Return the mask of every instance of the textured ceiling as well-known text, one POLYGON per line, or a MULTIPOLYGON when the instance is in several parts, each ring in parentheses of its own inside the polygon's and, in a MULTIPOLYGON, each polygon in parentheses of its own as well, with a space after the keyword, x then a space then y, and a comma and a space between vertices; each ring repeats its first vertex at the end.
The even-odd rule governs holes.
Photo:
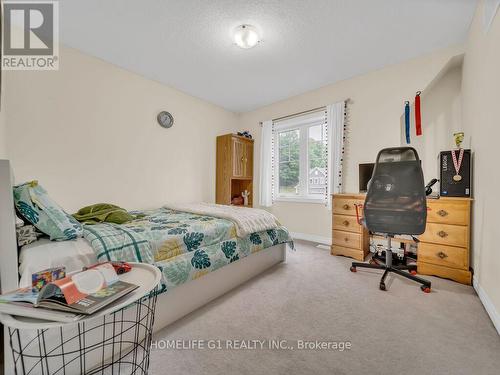
POLYGON ((434 50, 464 42, 476 4, 475 0, 272 0, 265 1, 245 0, 60 0, 61 41, 67 45, 235 112, 243 112, 344 79, 424 54, 434 50), (231 36, 232 29, 242 23, 253 24, 261 31, 262 41, 256 48, 244 50, 234 45, 231 36))

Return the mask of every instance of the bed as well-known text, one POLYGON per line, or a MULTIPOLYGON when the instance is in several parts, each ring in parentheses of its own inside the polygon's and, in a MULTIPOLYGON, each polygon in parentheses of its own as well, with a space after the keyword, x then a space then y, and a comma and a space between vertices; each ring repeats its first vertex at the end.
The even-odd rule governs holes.
POLYGON ((224 218, 186 212, 163 207, 157 209, 131 212, 137 218, 125 224, 102 223, 83 226, 83 238, 65 241, 50 241, 44 238, 21 248, 19 258, 20 287, 31 286, 31 275, 35 272, 52 267, 65 266, 68 273, 80 270, 84 267, 97 262, 127 259, 155 265, 162 271, 161 294, 186 283, 200 278, 251 255, 272 247, 292 242, 288 232, 283 226, 248 234, 243 237, 237 236, 237 228, 234 222, 224 218))
POLYGON ((280 226, 268 230, 237 237, 238 229, 231 220, 164 207, 153 210, 133 212, 138 217, 127 224, 118 225, 109 223, 84 226, 84 237, 69 241, 55 242, 44 239, 23 247, 18 255, 15 231, 15 217, 12 193, 13 182, 9 161, 0 160, 0 245, 0 286, 3 292, 30 284, 31 274, 42 269, 65 264, 69 273, 97 261, 120 259, 126 252, 132 252, 143 261, 156 265, 162 272, 161 293, 158 297, 154 329, 159 330, 278 263, 285 261, 287 244, 294 246, 292 240, 286 229, 280 226))

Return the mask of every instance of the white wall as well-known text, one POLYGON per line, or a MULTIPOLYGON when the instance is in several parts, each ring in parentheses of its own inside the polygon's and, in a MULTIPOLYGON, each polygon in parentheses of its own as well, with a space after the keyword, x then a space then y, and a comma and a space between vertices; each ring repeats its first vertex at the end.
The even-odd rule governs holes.
POLYGON ((0 112, 0 159, 7 159, 7 149, 6 134, 5 117, 2 110, 2 112, 0 112))
POLYGON ((0 159, 7 159, 7 153, 6 124, 5 95, 4 96, 5 89, 5 79, 6 78, 2 77, 1 88, 1 97, 0 120, 0 159))
MULTIPOLYGON (((456 147, 454 141, 452 134, 462 129, 462 123, 461 118, 462 112, 461 93, 462 67, 461 58, 457 58, 458 62, 452 64, 448 64, 444 69, 427 88, 423 91, 421 96, 422 110, 422 136, 415 136, 414 111, 413 105, 411 111, 411 146, 417 150, 422 161, 425 181, 427 182, 434 178, 439 179, 438 156, 440 151, 449 150, 456 147)), ((401 118, 402 139, 401 144, 406 145, 404 130, 404 114, 401 118)), ((461 147, 468 147, 468 142, 464 142, 461 147)), ((434 190, 438 191, 438 184, 435 184, 434 190)))
POLYGON ((467 44, 463 70, 462 94, 463 100, 463 128, 474 152, 474 178, 473 185, 474 195, 473 218, 473 265, 475 272, 474 278, 478 292, 483 293, 483 299, 500 333, 500 247, 498 241, 498 233, 500 202, 498 198, 500 183, 499 153, 500 133, 500 14, 497 14, 489 31, 485 33, 482 23, 483 11, 483 1, 477 9, 470 31, 467 44))
POLYGON ((84 205, 101 202, 112 202, 130 209, 158 206, 171 201, 213 201, 215 196, 215 136, 234 130, 238 116, 213 105, 69 48, 61 48, 60 70, 51 72, 9 72, 5 74, 8 87, 3 105, 8 108, 7 119, 8 151, 18 183, 37 178, 54 199, 69 211, 74 211, 84 205), (176 119, 172 129, 163 129, 156 122, 157 112, 168 109, 176 119))
MULTIPOLYGON (((314 108, 350 98, 349 111, 350 118, 345 163, 345 192, 358 192, 358 163, 373 162, 378 151, 382 148, 400 145, 400 117, 404 107, 404 101, 413 98, 416 91, 425 88, 436 76, 452 57, 463 52, 463 48, 460 46, 438 51, 432 54, 327 86, 262 108, 252 112, 242 114, 240 124, 241 128, 248 129, 256 136, 256 156, 255 160, 256 186, 258 186, 260 135, 259 122, 314 108)), ((291 203, 277 202, 270 210, 292 231, 327 238, 331 238, 331 215, 323 205, 315 204, 291 203)))

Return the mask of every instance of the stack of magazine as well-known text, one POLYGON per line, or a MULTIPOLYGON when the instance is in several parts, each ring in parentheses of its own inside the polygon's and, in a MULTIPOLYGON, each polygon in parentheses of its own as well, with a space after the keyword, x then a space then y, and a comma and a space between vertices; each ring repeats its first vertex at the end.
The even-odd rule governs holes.
POLYGON ((0 295, 0 312, 7 314, 61 322, 73 322, 98 311, 134 290, 139 286, 119 280, 114 268, 110 263, 104 263, 49 283, 39 291, 31 287, 18 289, 12 292, 0 295))

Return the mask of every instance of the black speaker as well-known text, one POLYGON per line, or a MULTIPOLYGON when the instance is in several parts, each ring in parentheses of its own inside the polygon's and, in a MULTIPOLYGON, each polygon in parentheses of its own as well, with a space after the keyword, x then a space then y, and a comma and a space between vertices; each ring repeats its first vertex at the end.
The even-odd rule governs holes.
POLYGON ((464 150, 462 162, 458 173, 461 178, 458 182, 453 178, 456 174, 454 163, 453 164, 452 152, 455 152, 457 162, 459 158, 459 151, 456 150, 452 151, 446 151, 440 152, 439 162, 440 162, 440 196, 461 197, 471 197, 471 176, 472 172, 471 157, 471 150, 464 150))

